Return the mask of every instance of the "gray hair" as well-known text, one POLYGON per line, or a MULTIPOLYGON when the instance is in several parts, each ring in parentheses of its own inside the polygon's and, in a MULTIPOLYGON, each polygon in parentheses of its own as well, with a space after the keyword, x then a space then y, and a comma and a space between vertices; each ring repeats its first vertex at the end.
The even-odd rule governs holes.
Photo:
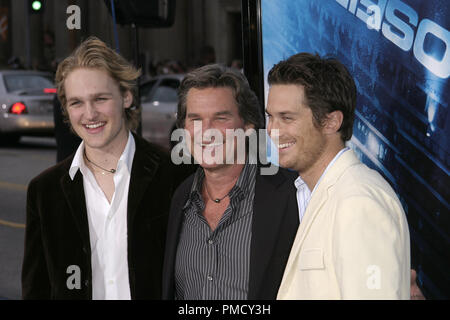
POLYGON ((194 70, 187 74, 180 86, 178 94, 179 99, 177 117, 177 125, 180 129, 184 127, 186 115, 186 101, 189 90, 193 88, 197 89, 216 88, 231 88, 233 92, 238 108, 239 116, 243 119, 245 124, 253 124, 255 130, 264 127, 264 120, 257 97, 251 89, 247 80, 243 74, 236 70, 216 64, 210 64, 194 70))

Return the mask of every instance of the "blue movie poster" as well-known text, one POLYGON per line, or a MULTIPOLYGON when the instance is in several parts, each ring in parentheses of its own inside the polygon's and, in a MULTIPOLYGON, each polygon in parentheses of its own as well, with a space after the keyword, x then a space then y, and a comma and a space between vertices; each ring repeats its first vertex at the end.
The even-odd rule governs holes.
POLYGON ((450 184, 449 173, 450 161, 449 152, 450 125, 449 121, 450 67, 450 0, 285 0, 281 1, 261 0, 265 93, 267 98, 267 75, 271 67, 279 61, 299 52, 308 52, 334 56, 346 65, 355 79, 358 91, 357 106, 354 133, 350 144, 364 163, 380 172, 397 192, 407 214, 411 236, 412 258, 424 291, 431 298, 450 298, 450 184))

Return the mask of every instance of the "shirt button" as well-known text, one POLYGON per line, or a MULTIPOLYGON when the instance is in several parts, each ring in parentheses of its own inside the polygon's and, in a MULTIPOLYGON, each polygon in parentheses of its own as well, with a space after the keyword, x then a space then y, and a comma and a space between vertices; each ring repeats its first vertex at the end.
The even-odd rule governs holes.
POLYGON ((211 240, 208 240, 208 244, 212 245, 214 243, 213 240, 209 239, 211 240))
POLYGON ((209 280, 207 281, 212 281, 213 280, 212 276, 210 276, 208 275, 207 279, 209 280))

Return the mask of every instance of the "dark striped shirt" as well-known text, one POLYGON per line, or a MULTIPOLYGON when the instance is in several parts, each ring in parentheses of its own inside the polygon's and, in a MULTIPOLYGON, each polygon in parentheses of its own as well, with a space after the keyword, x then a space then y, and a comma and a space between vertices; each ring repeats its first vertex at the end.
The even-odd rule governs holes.
POLYGON ((256 165, 246 163, 235 185, 229 193, 230 203, 219 222, 217 228, 212 232, 203 214, 205 206, 201 193, 204 176, 203 168, 198 169, 195 175, 189 198, 183 209, 184 218, 177 250, 175 269, 175 298, 181 300, 226 300, 231 299, 242 300, 247 298, 249 283, 249 273, 251 232, 253 209, 253 203, 255 191, 256 165))

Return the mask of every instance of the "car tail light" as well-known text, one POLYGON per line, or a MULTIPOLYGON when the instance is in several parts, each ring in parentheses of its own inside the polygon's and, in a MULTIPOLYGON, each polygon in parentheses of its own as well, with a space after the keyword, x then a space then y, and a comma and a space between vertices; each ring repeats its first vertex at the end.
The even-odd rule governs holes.
POLYGON ((13 104, 10 109, 10 113, 17 114, 22 114, 27 113, 27 109, 25 104, 21 102, 17 102, 13 104))
POLYGON ((55 88, 45 88, 43 89, 44 93, 50 93, 54 94, 52 93, 56 94, 57 93, 57 89, 55 88))

